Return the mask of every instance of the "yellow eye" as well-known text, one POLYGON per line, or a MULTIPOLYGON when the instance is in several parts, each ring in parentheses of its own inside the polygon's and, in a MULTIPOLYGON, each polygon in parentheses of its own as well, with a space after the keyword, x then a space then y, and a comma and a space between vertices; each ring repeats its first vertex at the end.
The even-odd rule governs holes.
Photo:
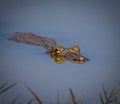
POLYGON ((55 53, 59 54, 62 52, 58 51, 55 53))
POLYGON ((55 49, 56 54, 58 55, 62 55, 62 53, 64 49, 64 47, 60 46, 56 46, 55 49))

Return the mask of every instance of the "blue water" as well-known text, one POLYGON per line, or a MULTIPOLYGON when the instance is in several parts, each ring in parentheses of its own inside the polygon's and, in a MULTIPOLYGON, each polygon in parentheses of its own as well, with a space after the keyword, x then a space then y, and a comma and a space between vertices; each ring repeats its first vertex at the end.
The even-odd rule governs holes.
POLYGON ((64 98, 63 102, 67 102, 70 104, 72 103, 70 99, 69 90, 67 89, 72 88, 77 98, 84 99, 86 103, 91 104, 96 101, 100 104, 99 96, 99 92, 101 92, 101 87, 103 83, 107 88, 108 86, 115 87, 120 84, 120 48, 119 43, 120 35, 120 23, 119 19, 120 15, 118 11, 119 6, 117 2, 77 2, 79 1, 73 2, 50 2, 36 1, 30 2, 26 1, 16 2, 7 2, 2 1, 0 5, 2 14, 0 18, 0 84, 7 82, 9 83, 18 82, 17 86, 9 91, 1 95, 0 101, 6 102, 11 100, 15 98, 15 96, 20 94, 21 96, 18 102, 22 102, 26 103, 32 96, 25 87, 23 82, 27 83, 30 88, 33 89, 36 94, 39 95, 45 104, 49 104, 51 102, 55 104, 57 99, 57 94, 59 93, 61 98, 64 98), (17 43, 7 40, 11 36, 13 35, 13 32, 31 32, 36 34, 40 36, 44 36, 54 38, 58 44, 68 48, 74 45, 79 45, 81 49, 81 53, 91 60, 84 64, 75 64, 68 62, 58 65, 46 54, 46 50, 44 48, 35 46, 17 43), (5 96, 8 96, 7 101, 5 96), (5 8, 6 5, 9 8, 5 8))

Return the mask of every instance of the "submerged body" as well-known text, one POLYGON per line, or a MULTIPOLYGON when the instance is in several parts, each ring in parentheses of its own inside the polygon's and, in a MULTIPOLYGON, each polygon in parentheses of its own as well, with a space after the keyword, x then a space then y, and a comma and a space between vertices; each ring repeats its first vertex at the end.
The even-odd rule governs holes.
POLYGON ((53 39, 47 37, 39 36, 34 35, 36 34, 28 33, 23 33, 17 32, 17 33, 8 39, 16 42, 18 42, 26 44, 30 44, 38 46, 41 46, 45 48, 51 57, 52 58, 54 59, 57 64, 61 64, 65 62, 65 61, 69 61, 73 63, 82 64, 88 61, 89 59, 84 56, 83 57, 80 53, 80 47, 76 45, 77 46, 73 46, 70 48, 66 48, 62 46, 57 45, 56 41, 53 39))

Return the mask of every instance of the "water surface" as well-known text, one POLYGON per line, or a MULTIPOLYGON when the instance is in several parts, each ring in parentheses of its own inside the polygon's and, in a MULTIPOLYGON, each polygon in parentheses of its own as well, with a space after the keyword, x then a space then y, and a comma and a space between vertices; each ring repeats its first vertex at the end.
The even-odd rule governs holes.
POLYGON ((0 18, 0 36, 0 84, 7 82, 11 83, 18 82, 18 85, 12 90, 2 95, 5 100, 4 96, 10 96, 6 99, 9 101, 17 95, 22 94, 21 100, 26 102, 32 97, 25 87, 23 83, 27 83, 36 93, 42 99, 45 104, 51 102, 55 103, 57 99, 57 95, 58 93, 65 98, 64 102, 71 102, 68 89, 72 88, 78 99, 79 98, 84 98, 86 103, 92 103, 97 100, 99 103, 99 93, 101 90, 101 85, 105 83, 105 86, 117 86, 120 82, 120 69, 120 49, 119 44, 120 34, 119 36, 120 31, 119 26, 120 26, 118 9, 119 7, 117 2, 69 2, 50 2, 36 1, 34 2, 22 1, 18 3, 12 1, 10 4, 3 1, 1 2, 2 6, 1 6, 2 15, 0 18), (7 40, 11 36, 13 35, 13 32, 31 32, 36 34, 40 36, 44 36, 54 38, 58 44, 68 48, 74 45, 79 45, 81 49, 81 53, 86 56, 91 60, 85 64, 75 64, 68 62, 58 65, 46 54, 46 50, 44 48, 35 46, 17 43, 7 40), (6 5, 9 8, 5 8, 6 5))

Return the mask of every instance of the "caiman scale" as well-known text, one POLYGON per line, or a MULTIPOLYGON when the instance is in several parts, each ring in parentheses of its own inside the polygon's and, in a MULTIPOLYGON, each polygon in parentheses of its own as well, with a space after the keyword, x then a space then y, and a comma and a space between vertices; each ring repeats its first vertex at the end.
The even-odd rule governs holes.
POLYGON ((30 44, 38 46, 41 46, 45 48, 52 59, 54 59, 57 64, 61 64, 65 62, 65 61, 69 61, 73 63, 81 64, 86 63, 89 59, 82 55, 81 55, 80 51, 80 47, 76 45, 71 47, 72 48, 66 48, 62 46, 58 45, 57 44, 55 40, 47 37, 39 36, 36 35, 31 33, 24 33, 16 32, 14 35, 9 38, 9 40, 17 42, 26 44, 30 44))

